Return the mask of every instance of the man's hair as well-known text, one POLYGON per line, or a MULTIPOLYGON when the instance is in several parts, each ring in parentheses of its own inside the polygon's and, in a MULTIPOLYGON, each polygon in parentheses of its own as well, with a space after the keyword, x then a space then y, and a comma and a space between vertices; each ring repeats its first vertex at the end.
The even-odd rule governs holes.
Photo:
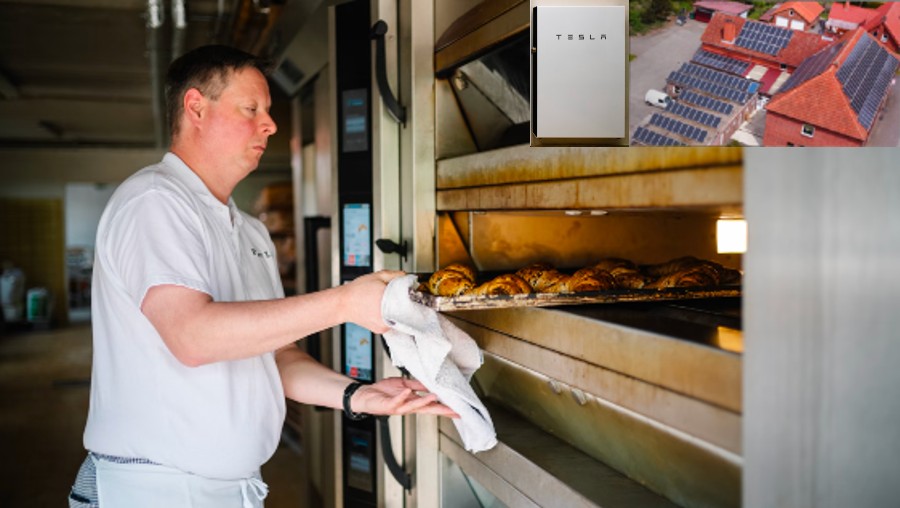
POLYGON ((173 139, 178 133, 183 105, 183 99, 186 92, 192 88, 196 88, 207 98, 217 100, 227 84, 231 73, 247 68, 256 68, 265 75, 269 73, 270 67, 267 61, 238 49, 222 45, 207 45, 187 52, 171 63, 166 76, 166 98, 168 123, 173 139))

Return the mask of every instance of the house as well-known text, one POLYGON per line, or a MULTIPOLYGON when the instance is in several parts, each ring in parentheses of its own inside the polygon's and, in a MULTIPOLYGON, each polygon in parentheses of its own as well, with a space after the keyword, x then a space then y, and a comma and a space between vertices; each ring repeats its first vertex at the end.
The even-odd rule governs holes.
POLYGON ((877 15, 876 10, 854 5, 849 2, 834 2, 831 6, 825 26, 828 33, 840 35, 866 25, 871 19, 877 15))
POLYGON ((900 3, 896 2, 885 2, 879 8, 875 9, 876 15, 868 21, 865 25, 866 30, 873 35, 876 39, 895 53, 900 52, 900 3))
POLYGON ((765 95, 774 94, 787 80, 792 72, 800 66, 804 60, 830 44, 831 40, 812 33, 793 30, 735 16, 715 14, 701 37, 701 48, 708 52, 725 56, 753 64, 743 76, 761 82, 759 93, 765 95))
POLYGON ((763 146, 864 146, 885 104, 900 63, 897 56, 889 51, 863 28, 858 28, 809 58, 801 65, 768 104, 763 146))
POLYGON ((836 2, 831 7, 826 25, 827 32, 831 34, 840 35, 857 28, 862 27, 884 46, 896 53, 900 52, 900 2, 885 2, 876 9, 871 9, 853 5, 848 2, 836 2))
POLYGON ((693 14, 694 19, 701 22, 708 23, 716 13, 722 13, 737 16, 743 18, 747 18, 748 13, 754 6, 734 1, 707 1, 696 1, 693 5, 694 9, 693 14))
POLYGON ((777 4, 760 17, 760 21, 773 24, 778 27, 788 28, 792 30, 806 31, 816 27, 819 17, 824 10, 823 6, 817 2, 802 1, 792 1, 777 4))

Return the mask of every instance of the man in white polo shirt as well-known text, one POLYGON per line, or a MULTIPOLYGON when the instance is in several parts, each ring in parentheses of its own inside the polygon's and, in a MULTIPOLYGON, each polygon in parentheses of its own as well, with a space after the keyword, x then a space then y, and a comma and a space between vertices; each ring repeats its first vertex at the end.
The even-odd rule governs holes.
POLYGON ((404 414, 416 412, 455 416, 452 410, 441 404, 416 381, 392 378, 363 386, 313 360, 293 344, 296 339, 350 320, 378 334, 388 330, 381 317, 380 302, 387 281, 403 273, 386 271, 364 276, 342 286, 311 294, 284 298, 271 239, 260 222, 236 208, 230 196, 235 186, 256 167, 276 126, 269 114, 270 100, 263 64, 251 55, 224 46, 208 46, 189 52, 171 64, 167 77, 167 101, 172 137, 171 147, 160 163, 144 168, 124 182, 109 201, 98 228, 93 287, 93 324, 94 346, 90 409, 84 440, 88 453, 69 498, 70 506, 240 508, 261 506, 267 490, 258 470, 277 448, 285 411, 284 397, 359 414, 404 414))

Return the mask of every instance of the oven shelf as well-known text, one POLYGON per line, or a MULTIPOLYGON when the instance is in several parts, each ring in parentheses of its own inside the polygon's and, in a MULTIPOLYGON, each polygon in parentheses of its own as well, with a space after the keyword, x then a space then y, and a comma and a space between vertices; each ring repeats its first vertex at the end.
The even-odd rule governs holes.
POLYGON ((465 452, 459 435, 448 419, 441 419, 440 450, 457 464, 466 474, 480 483, 508 506, 593 506, 616 507, 675 507, 676 505, 600 461, 591 457, 558 438, 543 431, 495 404, 487 403, 498 433, 499 443, 494 449, 474 455, 465 452))

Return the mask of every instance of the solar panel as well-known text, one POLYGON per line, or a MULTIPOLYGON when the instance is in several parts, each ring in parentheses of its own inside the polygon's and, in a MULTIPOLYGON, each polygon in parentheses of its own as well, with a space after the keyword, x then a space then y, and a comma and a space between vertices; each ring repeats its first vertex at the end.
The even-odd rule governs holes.
POLYGON ((757 52, 775 55, 787 46, 793 35, 793 30, 786 28, 778 27, 755 21, 746 20, 735 42, 736 45, 757 52))
POLYGON ((716 129, 721 121, 720 117, 710 114, 680 103, 673 103, 667 108, 667 112, 683 117, 687 119, 716 129))
POLYGON ((658 113, 654 113, 651 118, 650 125, 657 126, 664 130, 672 132, 683 137, 703 143, 707 135, 706 131, 667 116, 658 113))
POLYGON ((867 35, 863 35, 860 39, 836 74, 837 79, 841 83, 843 91, 850 101, 851 108, 857 113, 859 121, 868 131, 874 122, 876 114, 892 78, 900 64, 882 47, 867 35))
POLYGON ((679 70, 671 72, 667 80, 679 86, 698 89, 724 99, 742 104, 746 103, 753 94, 750 90, 755 83, 751 80, 740 78, 694 64, 685 63, 679 70))
POLYGON ((754 83, 752 80, 746 79, 695 64, 691 63, 685 63, 679 70, 684 73, 722 85, 731 88, 742 91, 748 91, 754 83))
POLYGON ((691 61, 723 71, 742 76, 747 72, 752 63, 746 62, 722 55, 712 53, 702 49, 698 49, 691 61))
POLYGON ((733 110, 733 106, 731 104, 721 101, 690 91, 686 91, 680 95, 679 101, 689 103, 699 107, 727 115, 731 114, 733 110))
POLYGON ((650 130, 643 127, 638 127, 632 137, 632 141, 649 146, 685 146, 685 144, 669 137, 650 130))

